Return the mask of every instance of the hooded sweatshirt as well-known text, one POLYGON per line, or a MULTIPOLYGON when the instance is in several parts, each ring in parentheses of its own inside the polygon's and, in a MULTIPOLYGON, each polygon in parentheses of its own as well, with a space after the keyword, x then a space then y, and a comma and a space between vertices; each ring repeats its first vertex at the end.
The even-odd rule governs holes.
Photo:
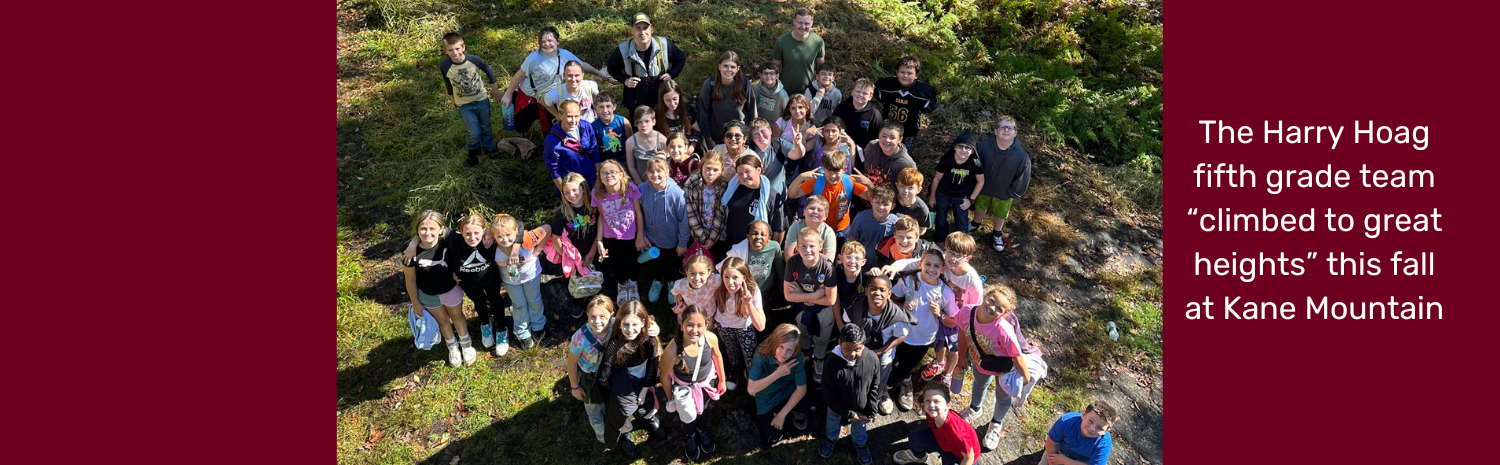
POLYGON ((789 97, 779 79, 774 88, 767 89, 762 82, 758 82, 753 85, 753 92, 756 110, 756 116, 769 121, 774 121, 781 116, 782 111, 787 104, 789 97))
POLYGON ((1031 173, 1031 163, 1027 153, 1018 140, 1013 140, 1008 148, 1001 150, 995 138, 991 137, 978 144, 976 156, 980 157, 983 167, 986 181, 981 190, 981 194, 1003 200, 1018 198, 1028 189, 1031 173))
POLYGON ((846 418, 852 413, 856 413, 865 418, 874 418, 876 414, 876 406, 879 402, 880 388, 878 381, 880 363, 872 348, 866 347, 852 365, 842 354, 842 346, 834 348, 834 356, 827 357, 824 361, 824 373, 821 391, 829 411, 846 418))
MULTIPOLYGON (((872 98, 863 109, 855 109, 852 97, 845 99, 834 108, 833 116, 837 116, 843 121, 845 132, 861 147, 865 146, 878 137, 878 132, 884 121, 879 103, 872 98)), ((821 124, 821 120, 817 123, 821 124)))
POLYGON ((864 159, 861 167, 864 174, 869 177, 874 185, 885 185, 893 187, 900 172, 905 168, 915 168, 916 164, 909 155, 904 144, 897 143, 897 152, 893 155, 886 155, 881 148, 878 140, 873 140, 867 144, 862 154, 864 159))
POLYGON ((698 105, 699 113, 697 117, 701 128, 709 133, 715 142, 723 142, 724 124, 733 121, 739 121, 748 124, 755 114, 755 101, 749 80, 742 78, 746 97, 746 101, 742 103, 729 99, 713 101, 713 88, 716 77, 706 79, 699 95, 698 105))

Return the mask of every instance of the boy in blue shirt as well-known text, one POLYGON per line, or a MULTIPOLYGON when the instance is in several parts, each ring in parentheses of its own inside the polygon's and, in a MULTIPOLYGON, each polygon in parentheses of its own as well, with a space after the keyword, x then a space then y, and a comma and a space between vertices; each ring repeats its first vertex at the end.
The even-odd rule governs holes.
POLYGON ((1104 401, 1097 401, 1087 406, 1083 413, 1072 412, 1064 415, 1055 422, 1048 432, 1043 456, 1038 465, 1106 465, 1112 448, 1112 440, 1108 430, 1116 416, 1115 410, 1104 401))
POLYGON ((494 94, 500 92, 492 67, 478 57, 466 53, 465 44, 458 33, 448 33, 443 37, 445 58, 440 61, 438 68, 444 79, 444 83, 451 103, 463 121, 468 134, 466 144, 468 153, 467 164, 472 167, 478 164, 478 155, 482 147, 485 154, 493 158, 499 156, 491 125, 489 93, 485 88, 485 80, 492 86, 494 94), (480 77, 481 71, 485 77, 480 77))

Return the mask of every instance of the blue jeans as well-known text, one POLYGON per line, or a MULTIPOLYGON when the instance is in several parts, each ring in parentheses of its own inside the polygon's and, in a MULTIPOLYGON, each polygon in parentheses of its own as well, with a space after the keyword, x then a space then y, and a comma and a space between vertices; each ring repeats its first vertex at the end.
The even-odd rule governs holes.
POLYGON ((953 231, 970 233, 968 211, 960 208, 963 202, 968 197, 954 197, 945 195, 940 192, 935 195, 936 204, 934 208, 937 237, 943 238, 953 231), (950 232, 948 216, 951 211, 955 226, 950 232))
POLYGON ((938 452, 941 458, 942 464, 947 465, 956 465, 961 463, 957 455, 942 449, 936 439, 932 429, 912 430, 908 436, 908 449, 912 451, 918 458, 923 458, 927 453, 938 452))
POLYGON ((546 323, 540 292, 540 278, 535 278, 521 284, 515 285, 508 283, 504 284, 512 300, 513 330, 518 339, 526 339, 530 337, 530 332, 537 332, 542 330, 546 323))
MULTIPOLYGON (((843 417, 829 409, 827 413, 825 430, 826 438, 831 441, 838 442, 843 417)), ((868 441, 866 422, 862 420, 857 421, 851 421, 851 437, 855 445, 860 446, 864 446, 868 441)))
POLYGON ((470 150, 478 149, 482 147, 488 150, 493 150, 497 148, 491 125, 491 111, 489 99, 484 99, 459 106, 458 111, 460 117, 463 121, 467 131, 466 148, 470 150))

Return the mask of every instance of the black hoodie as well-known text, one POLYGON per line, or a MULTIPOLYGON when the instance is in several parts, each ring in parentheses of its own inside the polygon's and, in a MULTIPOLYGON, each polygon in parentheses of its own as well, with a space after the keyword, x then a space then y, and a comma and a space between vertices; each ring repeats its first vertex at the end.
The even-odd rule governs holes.
POLYGON ((986 175, 986 186, 991 181, 984 171, 985 165, 980 159, 971 131, 965 130, 958 136, 942 158, 938 162, 936 172, 943 175, 937 188, 939 193, 949 197, 969 197, 973 195, 974 186, 978 182, 974 175, 986 175), (961 144, 966 144, 972 148, 969 158, 963 163, 957 163, 955 156, 955 148, 961 144))
POLYGON ((880 388, 878 381, 880 362, 870 347, 865 348, 852 366, 848 362, 842 355, 842 347, 835 349, 835 355, 826 358, 821 390, 829 411, 846 418, 853 412, 867 419, 873 418, 877 415, 876 407, 879 402, 880 388))

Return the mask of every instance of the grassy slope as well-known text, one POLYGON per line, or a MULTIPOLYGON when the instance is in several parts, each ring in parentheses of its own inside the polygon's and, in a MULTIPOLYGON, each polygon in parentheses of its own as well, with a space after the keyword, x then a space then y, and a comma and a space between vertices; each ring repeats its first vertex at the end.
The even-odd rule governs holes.
MULTIPOLYGON (((505 211, 535 222, 556 202, 537 159, 502 158, 471 169, 462 164, 463 129, 452 116, 435 70, 439 37, 450 29, 463 32, 470 51, 490 61, 504 80, 534 46, 534 31, 546 23, 561 29, 564 46, 596 66, 625 35, 624 13, 642 10, 653 14, 659 33, 678 42, 690 55, 683 82, 702 82, 721 49, 735 49, 749 64, 769 58, 769 44, 790 22, 786 5, 766 2, 656 3, 512 2, 502 5, 424 0, 341 2, 338 95, 338 458, 341 463, 408 463, 446 457, 437 451, 472 437, 497 449, 482 451, 533 463, 573 462, 579 450, 596 450, 577 403, 566 399, 561 349, 535 350, 459 370, 442 367, 442 351, 413 353, 398 313, 404 306, 397 269, 387 260, 405 240, 408 214, 428 208, 448 213, 505 211), (358 450, 374 436, 371 450, 358 450)), ((1038 263, 1055 262, 1094 224, 1128 217, 1159 226, 1160 186, 1161 43, 1160 4, 950 1, 911 6, 893 0, 812 3, 819 12, 817 29, 830 44, 830 59, 838 67, 840 88, 847 91, 854 78, 886 76, 898 56, 915 52, 926 65, 922 78, 936 86, 948 107, 931 115, 913 156, 929 173, 944 145, 963 128, 985 131, 992 126, 980 111, 1012 113, 1022 118, 1022 139, 1037 165, 1032 192, 1018 203, 1014 223, 1043 244, 1038 263)), ((1104 343, 1103 320, 1118 321, 1128 348, 1160 360, 1160 267, 1144 271, 1099 273, 1095 281, 1114 290, 1111 302, 1089 314, 1074 332, 1068 356, 1086 367, 1120 355, 1116 345, 1104 343)), ((1092 372, 1074 370, 1058 374, 1033 398, 1035 409, 1077 408, 1092 372)), ((805 444, 756 456, 778 462, 811 458, 813 446, 805 444)), ((1025 434, 1038 438, 1046 420, 1041 414, 1026 420, 1025 434)), ((602 83, 605 89, 619 93, 619 84, 602 83)), ((981 271, 997 275, 982 259, 981 271)))

